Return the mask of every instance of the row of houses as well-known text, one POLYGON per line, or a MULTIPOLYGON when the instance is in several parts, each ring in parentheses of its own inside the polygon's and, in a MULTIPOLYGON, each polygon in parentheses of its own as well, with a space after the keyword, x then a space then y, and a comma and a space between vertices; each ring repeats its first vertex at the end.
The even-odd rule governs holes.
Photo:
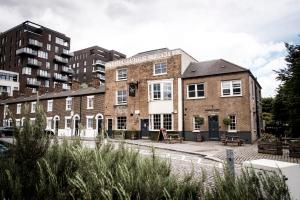
MULTIPOLYGON (((198 135, 207 140, 218 140, 222 134, 229 132, 237 134, 249 143, 253 142, 259 137, 261 126, 261 87, 255 78, 249 70, 221 59, 202 62, 198 61, 181 49, 172 50, 165 48, 139 53, 131 57, 105 63, 105 72, 106 76, 105 85, 100 85, 98 80, 93 79, 87 88, 78 88, 78 84, 72 83, 72 90, 40 94, 38 99, 44 108, 47 118, 47 129, 51 129, 60 136, 69 136, 79 134, 83 137, 96 137, 103 129, 111 136, 118 132, 134 132, 140 137, 151 138, 163 127, 169 132, 181 134, 187 140, 197 140, 198 135), (230 125, 225 125, 222 121, 230 117, 230 125)), ((0 120, 3 126, 11 126, 11 120, 5 111, 9 109, 21 127, 23 106, 27 103, 30 108, 32 121, 34 122, 36 95, 8 99, 0 101, 0 110, 3 114, 0 120)))

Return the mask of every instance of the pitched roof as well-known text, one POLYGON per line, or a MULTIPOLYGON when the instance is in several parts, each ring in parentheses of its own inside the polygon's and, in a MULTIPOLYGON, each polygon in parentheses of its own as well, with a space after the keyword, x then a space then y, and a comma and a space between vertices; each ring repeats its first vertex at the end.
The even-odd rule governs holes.
POLYGON ((248 69, 244 68, 232 63, 222 59, 218 59, 216 60, 207 61, 201 62, 192 62, 187 68, 183 74, 183 78, 188 78, 204 76, 218 75, 223 74, 241 72, 250 72, 248 69))
MULTIPOLYGON (((40 100, 45 99, 50 99, 67 97, 80 96, 92 94, 104 93, 105 92, 105 88, 104 86, 100 86, 99 88, 90 87, 81 89, 74 91, 72 90, 64 91, 56 93, 55 92, 47 93, 44 94, 39 96, 39 98, 40 100)), ((13 103, 26 102, 34 101, 38 98, 37 97, 36 95, 34 95, 27 97, 23 96, 15 98, 11 98, 3 100, 0 101, 0 104, 4 104, 8 103, 9 104, 13 103)))

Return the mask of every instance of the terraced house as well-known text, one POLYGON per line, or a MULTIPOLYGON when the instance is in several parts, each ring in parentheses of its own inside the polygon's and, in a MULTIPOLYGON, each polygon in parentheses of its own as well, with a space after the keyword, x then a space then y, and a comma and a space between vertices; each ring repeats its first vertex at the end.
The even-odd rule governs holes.
POLYGON ((230 132, 237 134, 250 143, 255 141, 260 132, 261 121, 260 96, 260 86, 249 70, 243 68, 229 62, 223 60, 219 60, 206 62, 199 62, 181 49, 170 50, 166 48, 139 53, 129 58, 106 63, 105 109, 106 127, 109 133, 124 131, 136 132, 142 137, 146 137, 156 139, 158 131, 163 127, 169 132, 181 134, 186 140, 197 140, 198 137, 214 140, 218 140, 223 133, 230 132), (223 124, 223 118, 230 118, 230 125, 223 124), (202 123, 195 119, 200 117, 203 118, 202 123))
MULTIPOLYGON (((93 80, 93 81, 88 88, 79 88, 79 83, 75 81, 72 85, 72 90, 66 91, 62 91, 62 87, 59 91, 43 94, 38 96, 40 105, 42 105, 47 118, 46 130, 59 136, 68 136, 77 135, 83 137, 96 137, 103 129, 104 101, 104 87, 98 85, 100 84, 98 80, 93 80)), ((24 113, 25 105, 27 105, 29 109, 29 115, 30 119, 34 124, 37 102, 37 95, 31 96, 22 96, 15 98, 11 98, 0 101, 0 126, 12 126, 12 117, 16 118, 16 126, 22 126, 24 121, 24 113), (8 109, 12 115, 11 117, 8 113, 8 109)))

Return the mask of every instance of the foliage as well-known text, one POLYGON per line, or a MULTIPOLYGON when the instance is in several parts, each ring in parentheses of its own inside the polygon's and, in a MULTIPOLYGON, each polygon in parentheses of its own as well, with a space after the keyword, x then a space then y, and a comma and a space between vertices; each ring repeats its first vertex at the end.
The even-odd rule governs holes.
POLYGON ((273 109, 274 98, 270 97, 265 97, 267 98, 262 98, 261 102, 262 104, 262 112, 265 113, 272 113, 273 109))
POLYGON ((300 124, 300 45, 294 45, 286 44, 287 52, 288 50, 288 55, 286 56, 287 68, 281 69, 275 72, 278 74, 277 79, 281 81, 281 84, 277 92, 274 104, 274 118, 281 122, 288 122, 290 129, 290 134, 293 138, 299 136, 300 124))
POLYGON ((195 118, 195 122, 198 124, 203 125, 204 123, 204 118, 199 116, 196 116, 195 118))
POLYGON ((228 117, 227 117, 223 119, 223 124, 228 126, 229 124, 230 126, 231 121, 232 120, 228 117))
POLYGON ((264 112, 262 114, 262 119, 265 121, 266 125, 272 124, 273 122, 273 117, 272 113, 264 112))
POLYGON ((277 141, 277 139, 274 135, 266 133, 264 133, 263 135, 262 133, 262 137, 261 135, 260 141, 273 142, 277 141))

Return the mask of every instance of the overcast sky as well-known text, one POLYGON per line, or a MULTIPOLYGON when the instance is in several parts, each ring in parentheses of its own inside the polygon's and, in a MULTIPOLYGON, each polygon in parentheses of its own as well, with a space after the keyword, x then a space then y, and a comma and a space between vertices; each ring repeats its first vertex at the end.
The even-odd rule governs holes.
POLYGON ((166 47, 171 48, 181 48, 200 61, 221 58, 228 60, 251 70, 263 87, 262 93, 264 97, 274 95, 278 84, 275 79, 276 75, 273 71, 285 66, 284 58, 286 54, 284 42, 299 44, 300 24, 300 0, 193 0, 59 0, 0 0, 0 32, 12 27, 26 20, 30 20, 63 33, 71 38, 71 51, 95 45, 119 51, 129 56, 142 51, 166 47))

